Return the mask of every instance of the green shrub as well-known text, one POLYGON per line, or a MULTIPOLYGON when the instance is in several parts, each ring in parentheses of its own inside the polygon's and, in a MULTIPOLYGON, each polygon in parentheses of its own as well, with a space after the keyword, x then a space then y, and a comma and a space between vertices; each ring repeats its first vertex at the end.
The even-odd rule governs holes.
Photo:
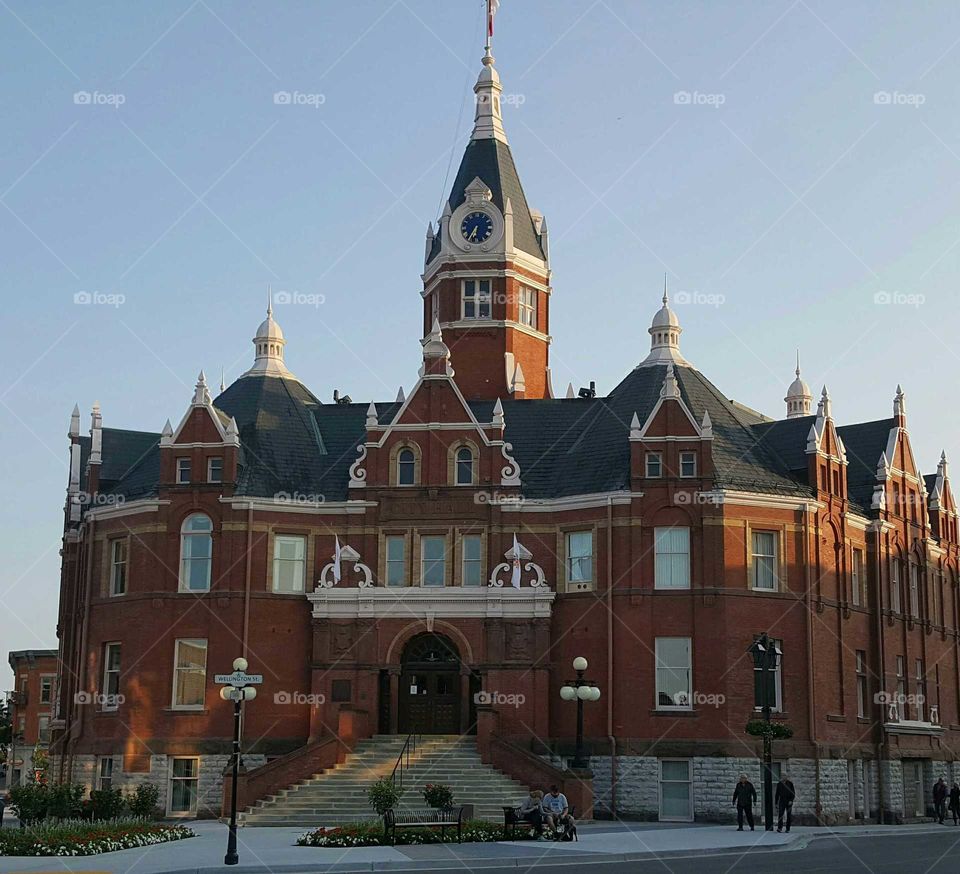
POLYGON ((370 786, 368 790, 368 799, 371 806, 378 815, 382 816, 389 810, 393 809, 399 800, 400 792, 390 778, 382 778, 370 786))
POLYGON ((193 831, 183 826, 167 826, 151 823, 141 819, 125 819, 92 823, 79 820, 65 820, 54 823, 50 821, 23 829, 0 829, 0 856, 83 856, 123 849, 146 846, 195 836, 193 831))
POLYGON ((90 807, 93 820, 110 820, 119 818, 123 814, 126 804, 120 788, 108 788, 110 789, 91 790, 90 795, 90 807))
POLYGON ((30 782, 13 787, 10 791, 11 808, 20 821, 27 825, 41 821, 46 817, 49 804, 49 788, 46 784, 30 782))
POLYGON ((453 806, 453 801, 454 797, 452 789, 448 786, 443 784, 437 784, 427 783, 422 792, 425 801, 431 808, 438 809, 445 809, 453 806))
MULTIPOLYGON (((386 845, 388 841, 380 824, 376 822, 363 822, 334 828, 321 828, 301 835, 296 842, 298 846, 347 848, 361 846, 375 846, 386 845)), ((398 829, 396 833, 396 845, 434 844, 444 842, 457 842, 457 827, 448 828, 443 835, 439 828, 398 829)), ((462 838, 463 842, 496 842, 504 840, 503 826, 489 821, 471 820, 463 823, 462 838)), ((533 839, 536 835, 530 830, 520 830, 514 836, 514 840, 533 839)))
POLYGON ((131 814, 138 817, 152 818, 156 816, 156 812, 159 805, 160 789, 153 783, 141 783, 136 787, 135 791, 126 797, 126 804, 131 814))
POLYGON ((74 819, 80 817, 82 810, 82 797, 86 788, 82 784, 60 783, 48 786, 48 804, 46 813, 47 817, 58 819, 74 819))
POLYGON ((747 724, 745 730, 747 734, 761 738, 768 737, 772 740, 790 739, 793 735, 793 729, 787 724, 776 722, 767 722, 762 719, 752 719, 747 724))

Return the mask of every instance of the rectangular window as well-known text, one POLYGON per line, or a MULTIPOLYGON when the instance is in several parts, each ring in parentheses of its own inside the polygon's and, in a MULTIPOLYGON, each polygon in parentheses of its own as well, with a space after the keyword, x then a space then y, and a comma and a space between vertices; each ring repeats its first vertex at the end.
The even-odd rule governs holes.
POLYGON ((280 593, 298 593, 304 591, 305 572, 306 540, 304 536, 286 535, 275 535, 274 540, 273 575, 273 591, 280 593))
POLYGON ((461 540, 462 552, 462 574, 461 585, 466 586, 480 586, 482 582, 482 563, 481 559, 482 539, 480 535, 464 535, 461 540))
POLYGON ((463 280, 462 293, 462 319, 491 319, 491 279, 474 279, 472 280, 463 280))
POLYGON ((660 821, 672 821, 693 822, 692 787, 692 764, 690 760, 670 760, 662 759, 660 763, 660 804, 659 817, 660 821))
MULTIPOLYGON (((754 665, 754 691, 755 699, 754 706, 756 710, 762 710, 765 702, 764 698, 766 693, 766 700, 773 712, 782 712, 782 654, 775 670, 769 670, 765 672, 758 666, 754 665), (765 691, 763 681, 764 673, 766 673, 767 685, 765 691)), ((775 639, 770 640, 778 649, 782 650, 782 641, 775 639)))
POLYGON ((537 292, 531 288, 521 287, 519 295, 519 319, 520 323, 534 329, 537 329, 537 292))
POLYGON ((566 578, 568 584, 590 584, 593 580, 593 531, 581 531, 579 532, 567 532, 566 537, 566 578))
POLYGON ((385 538, 386 556, 386 586, 406 586, 406 573, 405 540, 404 536, 389 536, 385 538))
POLYGON ((857 714, 858 718, 866 718, 868 703, 868 680, 866 668, 866 653, 863 651, 856 651, 856 670, 857 692, 857 714))
POLYGON ((40 704, 48 704, 52 703, 53 695, 53 684, 55 679, 53 675, 42 675, 40 678, 40 704))
POLYGON ((671 637, 655 639, 656 677, 656 709, 676 709, 687 710, 692 709, 691 658, 691 638, 671 637))
POLYGON ((199 760, 195 758, 173 758, 171 762, 168 808, 171 815, 195 815, 197 811, 199 772, 199 760))
POLYGON ((892 612, 900 614, 901 610, 901 587, 900 564, 899 560, 895 558, 891 561, 890 570, 890 603, 892 612))
POLYGON ((919 618, 919 578, 920 572, 919 565, 914 562, 910 562, 909 569, 910 597, 910 616, 913 618, 919 618))
POLYGON ((439 288, 431 293, 431 327, 434 322, 439 321, 439 288))
POLYGON ((207 464, 207 481, 210 483, 221 483, 223 480, 223 457, 209 457, 207 464))
POLYGON ((177 458, 176 482, 179 484, 189 484, 191 481, 191 459, 187 457, 183 458, 177 458))
POLYGON ((896 663, 897 694, 896 707, 899 720, 905 720, 906 714, 907 688, 905 670, 905 660, 903 656, 896 656, 896 663))
POLYGON ((42 715, 38 717, 38 741, 43 744, 49 744, 50 740, 50 725, 49 727, 50 717, 47 715, 42 715))
POLYGON ((672 527, 670 528, 656 528, 654 532, 655 542, 655 589, 685 589, 690 587, 690 551, 689 528, 683 527, 672 527))
POLYGON ((852 553, 851 578, 851 589, 852 601, 855 606, 866 605, 866 592, 865 588, 866 584, 864 569, 864 555, 862 550, 858 549, 854 549, 852 553))
POLYGON ((126 591, 127 561, 127 540, 123 538, 110 541, 110 595, 123 595, 126 591))
POLYGON ((648 452, 646 455, 646 478, 658 478, 662 476, 662 455, 658 452, 648 452))
POLYGON ((173 697, 174 708, 199 709, 203 707, 205 699, 207 644, 206 639, 177 639, 175 647, 175 663, 173 697))
POLYGON ((939 571, 932 571, 929 576, 931 581, 932 597, 931 601, 932 609, 930 619, 935 625, 941 625, 945 624, 941 620, 940 602, 941 588, 941 577, 939 571))
POLYGON ((104 646, 103 669, 103 677, 101 709, 105 711, 115 711, 119 706, 120 685, 121 643, 108 643, 104 646))
POLYGON ((421 537, 421 582, 422 586, 439 587, 445 586, 446 537, 431 535, 421 537))
POLYGON ((697 457, 695 452, 690 451, 680 452, 680 476, 683 478, 692 478, 697 476, 697 457))
POLYGON ((752 588, 768 591, 776 591, 778 587, 777 533, 769 531, 752 531, 752 588))
POLYGON ((112 782, 114 761, 112 757, 102 757, 98 760, 97 775, 97 788, 100 790, 108 790, 112 788, 112 782))

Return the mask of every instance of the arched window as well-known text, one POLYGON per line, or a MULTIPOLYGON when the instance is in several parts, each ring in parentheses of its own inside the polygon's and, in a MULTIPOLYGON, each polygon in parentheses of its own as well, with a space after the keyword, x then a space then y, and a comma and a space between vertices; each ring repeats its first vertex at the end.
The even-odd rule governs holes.
POLYGON ((416 481, 416 456, 413 450, 409 448, 402 448, 397 455, 397 484, 401 486, 411 485, 415 485, 416 481))
POLYGON ((212 536, 213 526, 211 520, 204 514, 194 514, 184 519, 181 529, 180 568, 179 590, 194 592, 210 590, 212 556, 212 536))
POLYGON ((474 482, 474 456, 472 451, 469 447, 463 446, 458 449, 456 453, 456 477, 455 481, 457 485, 472 485, 474 482))

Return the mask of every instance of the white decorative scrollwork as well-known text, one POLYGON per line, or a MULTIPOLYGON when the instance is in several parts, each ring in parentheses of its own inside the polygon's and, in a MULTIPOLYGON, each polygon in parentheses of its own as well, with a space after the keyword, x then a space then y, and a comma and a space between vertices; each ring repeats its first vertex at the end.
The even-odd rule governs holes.
POLYGON ((498 577, 501 572, 510 569, 510 564, 504 562, 497 565, 493 570, 491 574, 488 586, 496 588, 503 588, 503 582, 498 577))
POLYGON ((508 442, 501 443, 501 453, 506 463, 501 471, 501 486, 521 486, 520 472, 520 468, 518 464, 511 454, 512 450, 512 444, 508 442))
MULTIPOLYGON (((500 578, 501 574, 512 570, 515 562, 518 566, 521 562, 527 562, 523 565, 524 571, 534 573, 533 578, 527 580, 527 585, 532 588, 548 588, 543 570, 536 562, 530 561, 532 553, 514 538, 514 545, 503 555, 508 561, 497 564, 492 570, 488 586, 494 588, 503 588, 505 584, 500 578)), ((521 587, 524 581, 520 578, 521 587)))
POLYGON ((543 571, 541 567, 535 563, 529 561, 525 566, 525 570, 532 571, 536 574, 535 578, 530 582, 530 587, 546 587, 547 585, 543 571))
MULTIPOLYGON (((340 550, 341 568, 352 563, 354 572, 360 574, 363 578, 357 582, 358 588, 374 587, 371 569, 360 561, 360 557, 356 550, 348 545, 343 545, 340 550)), ((337 584, 334 574, 335 562, 328 562, 322 569, 316 588, 332 588, 337 584)))
POLYGON ((365 487, 365 481, 367 473, 365 469, 362 465, 367 455, 367 448, 364 443, 357 447, 358 457, 349 468, 349 487, 356 488, 365 487))

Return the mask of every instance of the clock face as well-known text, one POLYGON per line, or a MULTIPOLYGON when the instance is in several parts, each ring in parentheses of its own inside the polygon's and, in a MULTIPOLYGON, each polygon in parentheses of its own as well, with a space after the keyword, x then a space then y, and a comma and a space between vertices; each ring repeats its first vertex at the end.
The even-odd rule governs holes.
POLYGON ((466 215, 461 224, 461 234, 468 243, 483 243, 491 237, 494 227, 492 219, 485 212, 475 211, 466 215))

